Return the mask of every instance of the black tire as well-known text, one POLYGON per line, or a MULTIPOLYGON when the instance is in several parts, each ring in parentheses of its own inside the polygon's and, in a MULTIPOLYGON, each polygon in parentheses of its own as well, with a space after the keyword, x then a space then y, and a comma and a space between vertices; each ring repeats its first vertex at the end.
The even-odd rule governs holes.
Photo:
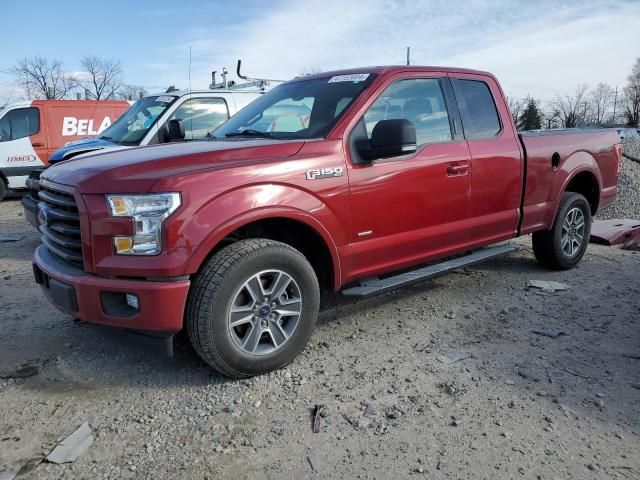
POLYGON ((6 183, 5 182, 4 177, 3 179, 1 175, 0 177, 0 201, 4 200, 8 192, 8 187, 6 183))
POLYGON ((589 203, 583 195, 575 192, 564 192, 551 230, 535 232, 532 238, 533 249, 536 259, 542 266, 554 270, 564 270, 572 268, 578 264, 586 251, 589 241, 592 221, 589 203), (564 250, 562 241, 563 227, 568 214, 576 208, 581 211, 584 219, 584 229, 581 244, 571 256, 564 250))
POLYGON ((185 322, 190 341, 197 353, 207 364, 226 376, 234 378, 244 378, 276 370, 290 363, 303 349, 315 326, 319 312, 320 292, 318 280, 312 267, 302 254, 287 244, 266 239, 250 239, 236 242, 222 249, 210 258, 192 282, 186 310, 185 322), (269 269, 276 269, 285 272, 293 279, 302 299, 300 307, 301 311, 295 328, 288 338, 275 351, 258 355, 247 353, 234 340, 229 323, 229 313, 238 291, 252 276, 269 269))

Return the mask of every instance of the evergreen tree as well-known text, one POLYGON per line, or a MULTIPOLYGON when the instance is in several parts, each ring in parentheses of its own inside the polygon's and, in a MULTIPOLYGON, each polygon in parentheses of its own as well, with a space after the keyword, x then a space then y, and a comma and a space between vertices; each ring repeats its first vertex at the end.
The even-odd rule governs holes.
POLYGON ((516 126, 518 130, 534 130, 542 128, 542 115, 535 99, 528 97, 526 102, 526 106, 518 118, 516 126))

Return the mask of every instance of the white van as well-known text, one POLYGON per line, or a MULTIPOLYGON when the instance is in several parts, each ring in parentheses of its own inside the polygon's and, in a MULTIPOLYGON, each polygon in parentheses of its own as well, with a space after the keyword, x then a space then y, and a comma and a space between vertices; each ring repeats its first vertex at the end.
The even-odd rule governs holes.
MULTIPOLYGON (((219 88, 221 89, 169 91, 159 94, 148 95, 138 100, 123 114, 107 128, 94 137, 70 142, 52 153, 48 158, 49 166, 80 155, 89 155, 95 152, 181 141, 205 140, 208 134, 234 114, 259 96, 263 91, 256 89, 219 88)), ((26 186, 30 193, 21 197, 26 220, 37 228, 37 210, 39 183, 42 168, 31 172, 26 180, 26 186)))

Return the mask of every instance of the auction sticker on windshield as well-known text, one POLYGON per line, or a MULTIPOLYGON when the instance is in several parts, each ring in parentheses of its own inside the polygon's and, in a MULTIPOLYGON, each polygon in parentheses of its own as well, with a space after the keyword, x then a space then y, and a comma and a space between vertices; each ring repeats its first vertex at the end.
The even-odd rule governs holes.
POLYGON ((329 79, 328 83, 345 82, 358 82, 366 80, 370 75, 367 73, 362 73, 360 74, 352 74, 340 75, 334 76, 329 79))

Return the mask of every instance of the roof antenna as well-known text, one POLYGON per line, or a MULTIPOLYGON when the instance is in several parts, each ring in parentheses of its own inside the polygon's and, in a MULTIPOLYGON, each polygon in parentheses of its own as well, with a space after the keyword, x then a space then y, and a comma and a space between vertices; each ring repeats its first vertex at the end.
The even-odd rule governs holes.
MULTIPOLYGON (((192 46, 190 46, 189 49, 189 69, 188 73, 189 89, 189 104, 191 104, 192 92, 191 76, 192 60, 192 46)), ((192 112, 189 119, 190 121, 190 127, 192 138, 193 140, 193 114, 192 112)))
POLYGON ((191 93, 192 88, 191 81, 191 76, 192 56, 192 48, 190 45, 189 50, 189 63, 188 74, 189 90, 191 93))

